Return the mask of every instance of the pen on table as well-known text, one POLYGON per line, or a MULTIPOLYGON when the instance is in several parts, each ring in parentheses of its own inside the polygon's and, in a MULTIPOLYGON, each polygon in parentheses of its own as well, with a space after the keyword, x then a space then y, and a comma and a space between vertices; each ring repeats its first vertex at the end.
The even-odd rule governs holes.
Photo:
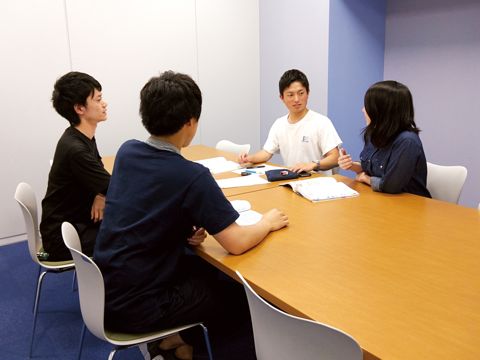
POLYGON ((259 165, 257 166, 247 166, 246 169, 263 168, 265 167, 265 165, 259 165))

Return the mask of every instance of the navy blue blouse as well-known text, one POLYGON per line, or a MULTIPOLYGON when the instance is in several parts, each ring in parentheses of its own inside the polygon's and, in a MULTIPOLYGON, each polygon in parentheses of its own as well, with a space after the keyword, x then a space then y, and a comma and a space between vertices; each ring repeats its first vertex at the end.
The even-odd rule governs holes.
POLYGON ((364 172, 371 177, 371 186, 374 191, 379 191, 387 193, 397 193, 406 192, 427 197, 432 197, 426 187, 427 168, 426 159, 421 141, 418 135, 411 131, 402 131, 391 144, 384 148, 377 148, 369 142, 366 143, 360 155, 361 165, 364 172))

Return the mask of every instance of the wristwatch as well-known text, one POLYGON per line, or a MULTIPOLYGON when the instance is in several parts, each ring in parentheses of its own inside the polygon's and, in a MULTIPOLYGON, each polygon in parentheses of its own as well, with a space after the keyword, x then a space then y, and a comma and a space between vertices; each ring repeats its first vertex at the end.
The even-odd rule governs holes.
POLYGON ((312 162, 316 164, 316 165, 313 170, 313 171, 317 171, 320 170, 320 160, 313 160, 312 162))

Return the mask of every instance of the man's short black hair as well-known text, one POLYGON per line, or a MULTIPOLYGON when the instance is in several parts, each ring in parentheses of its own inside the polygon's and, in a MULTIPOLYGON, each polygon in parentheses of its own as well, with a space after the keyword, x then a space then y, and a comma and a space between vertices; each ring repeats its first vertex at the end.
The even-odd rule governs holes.
POLYGON ((150 134, 160 136, 172 135, 179 131, 191 118, 198 120, 201 113, 202 97, 200 89, 191 77, 185 74, 177 73, 170 71, 166 71, 159 76, 151 78, 142 89, 140 95, 140 114, 142 119, 142 123, 150 134))
POLYGON ((70 122, 74 126, 80 124, 80 119, 74 108, 75 105, 81 105, 85 106, 88 97, 93 96, 95 89, 99 91, 102 90, 101 84, 94 78, 86 73, 78 72, 69 72, 61 77, 55 82, 52 97, 53 106, 57 112, 59 114, 70 122))
POLYGON ((299 70, 295 69, 290 69, 292 70, 287 70, 282 76, 280 79, 279 84, 279 91, 281 96, 283 96, 283 92, 294 82, 295 82, 299 81, 306 90, 308 94, 309 92, 309 83, 307 78, 305 74, 299 70))

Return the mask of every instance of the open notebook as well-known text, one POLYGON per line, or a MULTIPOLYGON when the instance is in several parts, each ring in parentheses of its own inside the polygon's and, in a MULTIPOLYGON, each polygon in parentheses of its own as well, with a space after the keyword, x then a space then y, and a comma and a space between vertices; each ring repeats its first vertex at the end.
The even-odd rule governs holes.
POLYGON ((295 192, 301 195, 307 199, 313 202, 358 196, 360 194, 341 182, 338 182, 334 177, 318 177, 312 179, 290 182, 282 185, 285 186, 290 186, 293 190, 295 192))

